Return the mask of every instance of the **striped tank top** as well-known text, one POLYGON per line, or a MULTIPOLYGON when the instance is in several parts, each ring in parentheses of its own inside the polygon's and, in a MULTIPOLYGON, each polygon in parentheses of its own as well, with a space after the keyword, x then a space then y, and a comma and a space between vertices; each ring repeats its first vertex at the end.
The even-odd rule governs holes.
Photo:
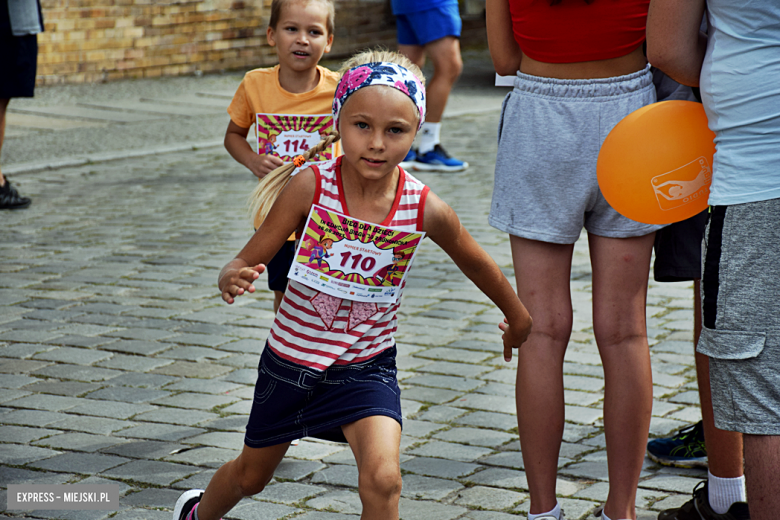
MULTIPOLYGON (((289 361, 318 370, 324 370, 333 365, 343 365, 366 361, 394 345, 394 334, 397 328, 396 314, 405 282, 400 288, 398 300, 392 304, 356 302, 327 295, 290 279, 268 338, 268 345, 276 354, 289 361)), ((387 217, 380 225, 408 231, 422 231, 424 207, 429 188, 400 168, 400 178, 394 203, 387 217)), ((312 167, 316 176, 314 203, 349 217, 341 180, 341 157, 327 164, 312 167)))

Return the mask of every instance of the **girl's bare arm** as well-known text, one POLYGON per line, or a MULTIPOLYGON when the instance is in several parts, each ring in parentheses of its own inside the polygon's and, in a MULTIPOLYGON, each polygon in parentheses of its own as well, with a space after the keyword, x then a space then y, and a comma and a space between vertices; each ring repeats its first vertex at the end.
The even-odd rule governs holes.
POLYGON ((504 356, 506 361, 511 360, 513 348, 519 348, 530 333, 532 322, 531 317, 506 278, 490 255, 481 247, 461 224, 452 208, 431 192, 426 199, 423 227, 428 236, 444 250, 467 277, 500 308, 505 317, 505 323, 498 325, 503 330, 504 356))
POLYGON ((515 75, 519 69, 522 57, 522 52, 514 37, 508 0, 487 0, 486 5, 487 28, 488 42, 490 53, 496 72, 501 75, 515 75))
POLYGON ((244 128, 236 124, 231 120, 226 131, 224 145, 227 150, 235 160, 246 167, 257 177, 261 179, 268 173, 274 169, 285 164, 280 158, 272 155, 260 154, 256 153, 249 144, 246 139, 250 128, 244 128))
POLYGON ((233 303, 235 297, 254 290, 252 283, 265 270, 265 266, 279 250, 290 235, 298 229, 308 215, 314 197, 316 176, 311 168, 307 168, 293 177, 276 200, 267 217, 238 255, 224 266, 219 275, 218 283, 224 302, 233 303))

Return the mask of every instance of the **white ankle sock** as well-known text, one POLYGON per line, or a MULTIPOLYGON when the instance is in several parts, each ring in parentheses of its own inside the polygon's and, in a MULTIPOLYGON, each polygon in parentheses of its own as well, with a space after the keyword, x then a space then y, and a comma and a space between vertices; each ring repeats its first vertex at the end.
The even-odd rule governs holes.
POLYGON ((436 145, 440 143, 440 137, 441 123, 424 122, 419 134, 419 142, 418 151, 420 154, 424 154, 432 150, 436 145))
POLYGON ((555 508, 549 512, 538 514, 532 514, 529 512, 527 516, 529 520, 534 520, 539 517, 548 516, 553 516, 560 520, 561 516, 561 508, 560 503, 557 502, 555 508))
POLYGON ((745 479, 744 475, 736 478, 723 478, 717 477, 708 471, 708 497, 710 505, 715 513, 720 514, 726 513, 731 506, 736 502, 747 502, 745 479))

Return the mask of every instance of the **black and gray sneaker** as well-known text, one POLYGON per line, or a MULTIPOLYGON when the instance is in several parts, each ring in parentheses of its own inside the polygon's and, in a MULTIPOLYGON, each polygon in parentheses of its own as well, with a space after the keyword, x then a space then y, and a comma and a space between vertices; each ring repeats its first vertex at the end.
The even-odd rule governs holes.
POLYGON ((181 494, 176 503, 173 513, 173 520, 193 520, 194 516, 192 513, 195 507, 200 501, 204 491, 203 489, 191 489, 181 494))
POLYGON ((707 455, 702 421, 681 429, 670 437, 650 440, 647 445, 647 453, 650 459, 662 465, 688 468, 693 467, 707 468, 707 455))
POLYGON ((733 504, 726 513, 721 514, 715 513, 709 503, 709 498, 707 485, 706 481, 701 481, 694 489, 692 494, 693 498, 678 508, 668 509, 661 512, 658 516, 658 520, 750 520, 750 514, 747 502, 737 502, 733 504))
POLYGON ((22 197, 6 178, 4 185, 0 187, 0 209, 24 209, 31 205, 31 199, 27 197, 22 197))

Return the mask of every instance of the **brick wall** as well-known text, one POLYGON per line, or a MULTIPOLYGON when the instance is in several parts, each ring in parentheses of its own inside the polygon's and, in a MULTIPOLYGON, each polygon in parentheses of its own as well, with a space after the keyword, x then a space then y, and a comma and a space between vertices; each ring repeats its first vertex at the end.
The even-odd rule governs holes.
MULTIPOLYGON (((275 51, 266 44, 265 31, 271 0, 42 0, 46 31, 39 36, 38 84, 96 82, 127 78, 139 78, 204 73, 226 70, 246 70, 275 63, 275 51)), ((389 0, 336 0, 337 16, 334 46, 330 59, 346 56, 358 49, 378 45, 395 48, 395 28, 389 0)), ((464 38, 473 33, 474 21, 464 23, 464 38)), ((477 21, 477 34, 484 34, 484 23, 477 21)))

